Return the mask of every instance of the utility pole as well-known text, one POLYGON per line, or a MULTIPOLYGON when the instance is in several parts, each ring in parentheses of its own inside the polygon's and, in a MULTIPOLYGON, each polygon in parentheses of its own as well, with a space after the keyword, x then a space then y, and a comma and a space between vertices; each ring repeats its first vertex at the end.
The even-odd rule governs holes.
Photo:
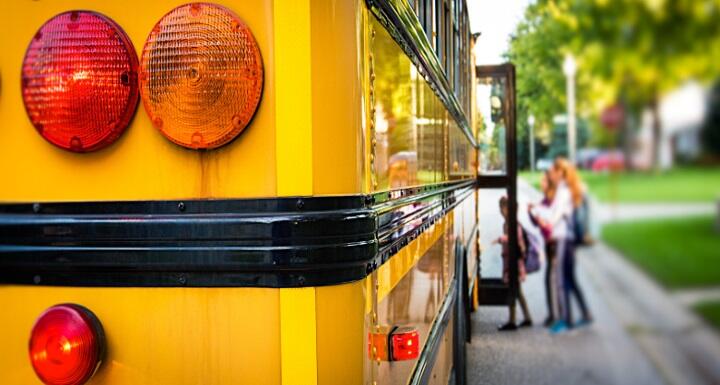
POLYGON ((535 117, 532 115, 528 115, 529 137, 529 147, 530 165, 530 169, 533 173, 535 170, 535 148, 534 129, 535 117))
POLYGON ((563 71, 566 77, 567 93, 567 138, 568 156, 569 160, 572 164, 576 164, 576 126, 575 103, 575 77, 577 66, 575 59, 571 54, 566 54, 563 64, 563 71))

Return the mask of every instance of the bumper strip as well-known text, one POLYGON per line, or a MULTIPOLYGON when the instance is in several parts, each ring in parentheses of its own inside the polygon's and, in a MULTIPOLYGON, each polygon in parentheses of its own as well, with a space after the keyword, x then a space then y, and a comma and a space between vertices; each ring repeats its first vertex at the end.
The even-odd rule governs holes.
POLYGON ((475 181, 462 181, 368 195, 230 200, 215 200, 0 204, 0 283, 87 286, 210 286, 296 287, 331 285, 354 281, 364 278, 474 191, 475 181))

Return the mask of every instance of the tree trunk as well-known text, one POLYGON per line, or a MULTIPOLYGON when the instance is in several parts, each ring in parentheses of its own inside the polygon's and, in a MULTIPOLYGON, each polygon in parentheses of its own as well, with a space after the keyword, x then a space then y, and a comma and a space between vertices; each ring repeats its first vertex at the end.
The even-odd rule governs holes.
POLYGON ((621 145, 625 170, 630 171, 634 170, 634 163, 632 159, 635 146, 635 136, 634 117, 634 112, 631 111, 630 106, 621 99, 621 103, 624 113, 620 128, 620 135, 621 145))
POLYGON ((650 105, 652 124, 652 164, 654 171, 660 171, 660 154, 662 134, 662 127, 659 110, 659 97, 656 93, 650 105))

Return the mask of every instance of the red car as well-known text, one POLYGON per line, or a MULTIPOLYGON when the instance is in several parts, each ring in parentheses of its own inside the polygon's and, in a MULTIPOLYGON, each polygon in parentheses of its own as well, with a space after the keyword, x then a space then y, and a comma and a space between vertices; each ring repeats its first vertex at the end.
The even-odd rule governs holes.
POLYGON ((624 170, 625 161, 624 156, 621 152, 608 152, 603 154, 599 155, 593 160, 591 169, 596 172, 603 171, 620 171, 624 170))

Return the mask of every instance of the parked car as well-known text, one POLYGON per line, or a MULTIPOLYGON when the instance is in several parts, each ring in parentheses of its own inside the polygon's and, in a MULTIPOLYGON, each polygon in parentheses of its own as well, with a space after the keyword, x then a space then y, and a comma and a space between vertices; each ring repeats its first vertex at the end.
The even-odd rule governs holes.
POLYGON ((616 151, 610 151, 597 156, 592 163, 592 170, 596 172, 605 171, 620 171, 624 170, 625 164, 624 156, 622 152, 616 151))
POLYGON ((585 169, 591 169, 594 161, 597 157, 603 154, 603 150, 596 148, 583 148, 578 150, 577 155, 577 164, 578 168, 585 169))
POLYGON ((536 162, 536 170, 543 171, 545 171, 551 168, 553 164, 553 160, 549 159, 538 159, 536 162))

